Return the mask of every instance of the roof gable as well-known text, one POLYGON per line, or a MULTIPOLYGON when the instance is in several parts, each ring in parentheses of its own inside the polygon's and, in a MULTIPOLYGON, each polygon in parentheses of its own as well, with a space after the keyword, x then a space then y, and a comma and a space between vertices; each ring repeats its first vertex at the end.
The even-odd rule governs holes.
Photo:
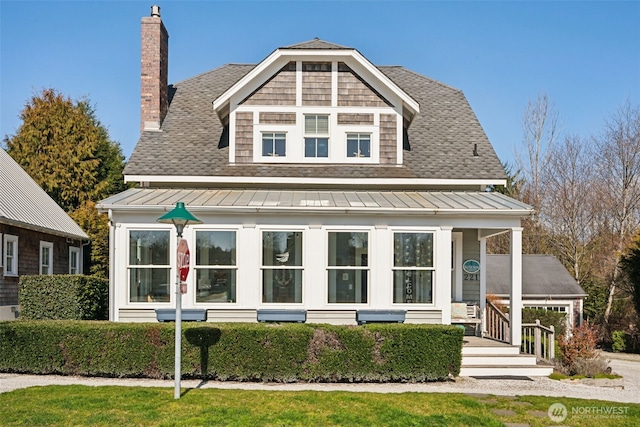
POLYGON ((420 108, 417 102, 356 50, 352 48, 347 48, 317 39, 284 48, 279 48, 257 65, 248 73, 216 99, 213 103, 214 110, 221 116, 227 111, 226 107, 234 95, 239 95, 242 100, 261 86, 288 63, 292 61, 301 60, 313 61, 330 59, 344 62, 369 84, 375 88, 384 97, 388 99, 392 94, 400 98, 404 107, 413 115, 419 112, 420 108))
POLYGON ((0 149, 0 223, 3 223, 20 227, 34 229, 47 233, 80 239, 89 239, 84 232, 69 216, 4 150, 0 149))

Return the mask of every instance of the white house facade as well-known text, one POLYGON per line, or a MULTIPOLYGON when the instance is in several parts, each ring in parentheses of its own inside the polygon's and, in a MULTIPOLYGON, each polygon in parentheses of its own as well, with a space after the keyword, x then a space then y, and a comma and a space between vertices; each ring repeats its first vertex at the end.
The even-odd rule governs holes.
MULTIPOLYGON (((257 321, 258 310, 304 311, 306 322, 355 324, 358 311, 402 311, 407 323, 451 323, 451 302, 472 302, 483 308, 486 291, 486 238, 504 232, 511 234, 510 277, 510 301, 521 301, 521 219, 533 213, 530 207, 486 188, 506 183, 506 173, 462 92, 401 67, 374 66, 357 50, 317 40, 277 49, 257 65, 228 64, 171 86, 167 84, 168 36, 156 7, 150 17, 142 18, 142 134, 125 170, 125 179, 140 185, 102 201, 98 206, 111 220, 111 321, 156 321, 155 309, 175 307, 176 228, 155 221, 181 201, 203 224, 187 226, 183 235, 191 250, 190 272, 182 307, 206 310, 208 321, 257 321)), ((520 344, 520 310, 512 310, 510 342, 520 344)))

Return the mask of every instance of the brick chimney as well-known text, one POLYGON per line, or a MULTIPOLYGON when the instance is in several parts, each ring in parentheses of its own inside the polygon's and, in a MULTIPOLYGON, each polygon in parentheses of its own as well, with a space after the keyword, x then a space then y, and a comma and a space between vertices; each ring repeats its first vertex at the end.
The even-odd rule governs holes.
POLYGON ((155 5, 151 7, 151 17, 142 17, 141 24, 141 130, 159 130, 160 126, 166 115, 168 108, 168 33, 160 17, 160 7, 155 5))

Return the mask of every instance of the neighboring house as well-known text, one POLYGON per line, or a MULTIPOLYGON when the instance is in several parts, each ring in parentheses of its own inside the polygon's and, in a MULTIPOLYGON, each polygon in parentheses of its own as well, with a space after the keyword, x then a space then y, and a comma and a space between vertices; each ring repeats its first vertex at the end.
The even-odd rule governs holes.
POLYGON ((75 222, 47 194, 4 150, 0 149, 0 255, 0 321, 17 317, 19 311, 18 290, 19 275, 54 274, 82 274, 83 244, 87 243, 89 238, 75 222))
MULTIPOLYGON (((152 7, 152 16, 142 18, 142 88, 141 135, 124 171, 126 181, 140 185, 100 202, 98 208, 111 219, 111 321, 156 321, 154 309, 175 307, 176 228, 155 221, 180 201, 204 223, 187 227, 184 234, 191 250, 191 269, 182 307, 207 309, 209 321, 256 321, 258 309, 304 310, 306 321, 355 325, 357 312, 364 310, 406 310, 406 323, 451 323, 451 301, 469 301, 484 307, 486 283, 486 238, 504 232, 511 234, 511 295, 520 301, 521 219, 532 214, 532 207, 500 194, 486 191, 488 186, 506 184, 506 173, 462 91, 399 66, 375 66, 357 50, 316 39, 276 50, 256 65, 229 64, 168 86, 168 34, 160 18, 159 7, 152 7)), ((520 344, 520 310, 513 310, 511 342, 520 344)))
MULTIPOLYGON (((556 257, 552 255, 522 255, 522 291, 523 307, 538 308, 565 313, 567 317, 567 322, 571 327, 580 325, 582 321, 584 298, 588 296, 584 290, 556 257)), ((510 289, 509 276, 509 255, 487 255, 487 294, 491 294, 498 298, 500 303, 508 306, 510 289)))

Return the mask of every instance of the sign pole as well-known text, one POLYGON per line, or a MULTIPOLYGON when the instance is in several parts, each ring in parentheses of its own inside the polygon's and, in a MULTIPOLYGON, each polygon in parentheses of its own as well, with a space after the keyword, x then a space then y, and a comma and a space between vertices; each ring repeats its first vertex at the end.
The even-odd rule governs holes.
MULTIPOLYGON (((176 268, 176 296, 175 341, 175 367, 174 377, 175 381, 174 392, 174 399, 179 399, 181 396, 181 344, 182 302, 181 304, 182 296, 180 286, 179 259, 178 261, 178 268, 176 268)), ((178 229, 178 249, 182 240, 182 233, 178 229)), ((179 257, 179 248, 176 253, 179 257)))

